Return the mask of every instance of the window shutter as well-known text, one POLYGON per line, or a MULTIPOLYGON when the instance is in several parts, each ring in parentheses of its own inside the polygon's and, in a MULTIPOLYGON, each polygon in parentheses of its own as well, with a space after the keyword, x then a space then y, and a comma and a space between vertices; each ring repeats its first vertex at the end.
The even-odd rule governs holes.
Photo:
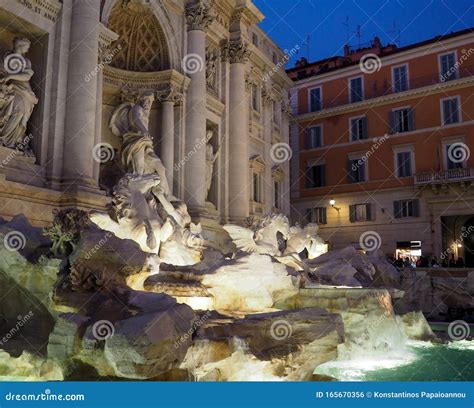
POLYGON ((306 128, 304 131, 304 143, 305 149, 310 149, 311 147, 311 141, 310 143, 311 135, 310 128, 306 128))
POLYGON ((353 164, 352 160, 348 160, 347 165, 348 179, 347 177, 348 183, 353 183, 355 182, 355 178, 353 176, 352 164, 353 164))
POLYGON ((349 208, 349 218, 350 222, 355 222, 355 205, 350 205, 349 208))
POLYGON ((366 209, 367 219, 368 221, 372 221, 375 220, 375 208, 373 204, 369 203, 367 204, 366 205, 366 209))
POLYGON ((363 134, 362 137, 363 139, 367 139, 368 137, 368 119, 369 118, 365 117, 363 118, 362 119, 363 134))
POLYGON ((308 166, 305 173, 305 182, 306 188, 313 188, 313 184, 314 184, 313 180, 312 167, 310 166, 308 166))
POLYGON ((412 108, 411 107, 408 111, 409 131, 410 130, 415 130, 415 120, 414 109, 412 108))
POLYGON ((322 210, 321 217, 322 215, 321 223, 323 224, 327 224, 327 216, 326 207, 323 207, 322 210))
POLYGON ((320 167, 321 181, 321 187, 326 186, 326 167, 325 165, 321 165, 320 167))
POLYGON ((352 119, 351 121, 350 132, 351 136, 351 140, 354 141, 358 139, 357 130, 357 121, 356 119, 352 119))
POLYGON ((398 201, 394 201, 394 217, 397 218, 401 218, 401 208, 400 201, 396 200, 398 201))
POLYGON ((390 133, 392 134, 396 133, 395 114, 397 112, 392 111, 390 112, 389 113, 389 119, 390 133))
POLYGON ((413 202, 413 216, 415 217, 419 217, 419 201, 418 199, 414 199, 413 202))
POLYGON ((311 213, 312 215, 312 209, 307 209, 306 212, 305 217, 306 223, 310 223, 312 220, 311 213))

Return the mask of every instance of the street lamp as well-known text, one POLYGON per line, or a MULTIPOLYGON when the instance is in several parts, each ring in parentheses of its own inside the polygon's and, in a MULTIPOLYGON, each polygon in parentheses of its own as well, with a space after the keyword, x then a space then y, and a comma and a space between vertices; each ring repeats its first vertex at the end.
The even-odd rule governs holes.
POLYGON ((330 202, 331 207, 338 211, 339 212, 341 208, 340 207, 336 207, 335 205, 336 203, 335 199, 330 199, 329 204, 330 202))

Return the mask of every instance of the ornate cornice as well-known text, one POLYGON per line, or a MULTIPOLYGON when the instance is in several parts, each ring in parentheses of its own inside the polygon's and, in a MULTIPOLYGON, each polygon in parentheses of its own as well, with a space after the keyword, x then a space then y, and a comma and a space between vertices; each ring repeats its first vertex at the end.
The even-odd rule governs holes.
POLYGON ((187 27, 188 31, 196 30, 205 31, 210 24, 211 24, 215 17, 210 13, 210 9, 200 1, 194 5, 190 6, 186 8, 186 19, 187 27))
POLYGON ((174 104, 180 103, 182 101, 183 95, 183 90, 175 86, 169 85, 157 90, 156 93, 157 100, 161 102, 171 102, 174 104))
POLYGON ((245 63, 250 59, 251 51, 247 43, 241 40, 235 41, 227 41, 222 47, 221 53, 223 61, 228 61, 232 64, 233 63, 245 63))

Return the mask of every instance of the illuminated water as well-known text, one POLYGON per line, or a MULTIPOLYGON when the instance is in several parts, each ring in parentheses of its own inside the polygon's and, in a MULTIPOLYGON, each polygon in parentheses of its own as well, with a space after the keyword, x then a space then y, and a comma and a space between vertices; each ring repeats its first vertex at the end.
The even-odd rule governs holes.
POLYGON ((461 341, 443 345, 436 345, 425 342, 408 342, 405 352, 391 355, 381 355, 368 359, 360 359, 328 362, 316 368, 315 373, 329 375, 341 381, 474 381, 474 341, 461 341))

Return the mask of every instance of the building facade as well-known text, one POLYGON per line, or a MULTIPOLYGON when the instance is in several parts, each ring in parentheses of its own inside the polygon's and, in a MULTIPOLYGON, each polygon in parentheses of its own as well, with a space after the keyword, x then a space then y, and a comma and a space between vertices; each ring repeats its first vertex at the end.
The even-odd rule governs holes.
POLYGON ((470 266, 474 266, 474 190, 472 186, 474 161, 471 153, 474 148, 474 106, 472 102, 474 87, 474 30, 466 30, 401 48, 391 45, 383 46, 377 37, 365 48, 354 50, 346 46, 343 55, 312 63, 302 59, 288 73, 294 82, 291 101, 294 116, 290 132, 290 142, 294 153, 292 163, 292 215, 294 220, 318 222, 322 236, 336 248, 352 245, 364 249, 380 248, 390 256, 423 255, 454 261, 460 258, 470 266))
MULTIPOLYGON (((154 100, 149 117, 149 132, 154 141, 155 149, 166 170, 166 177, 174 196, 185 201, 192 216, 210 230, 225 222, 243 223, 248 217, 258 217, 273 210, 289 214, 289 163, 272 160, 272 146, 289 140, 288 96, 291 83, 284 70, 273 70, 274 65, 284 57, 283 53, 257 26, 264 16, 249 0, 197 1, 171 0, 13 0, 0 2, 0 55, 16 53, 15 38, 24 38, 31 43, 29 49, 23 56, 28 63, 21 75, 33 71, 29 84, 37 100, 25 127, 24 148, 0 142, 0 216, 8 219, 23 212, 34 225, 44 225, 51 222, 53 209, 73 206, 88 209, 103 209, 109 200, 108 192, 120 173, 120 142, 110 129, 110 118, 115 108, 124 101, 132 102, 145 93, 152 93, 154 100)), ((10 118, 4 108, 8 104, 5 100, 1 119, 10 118)))

